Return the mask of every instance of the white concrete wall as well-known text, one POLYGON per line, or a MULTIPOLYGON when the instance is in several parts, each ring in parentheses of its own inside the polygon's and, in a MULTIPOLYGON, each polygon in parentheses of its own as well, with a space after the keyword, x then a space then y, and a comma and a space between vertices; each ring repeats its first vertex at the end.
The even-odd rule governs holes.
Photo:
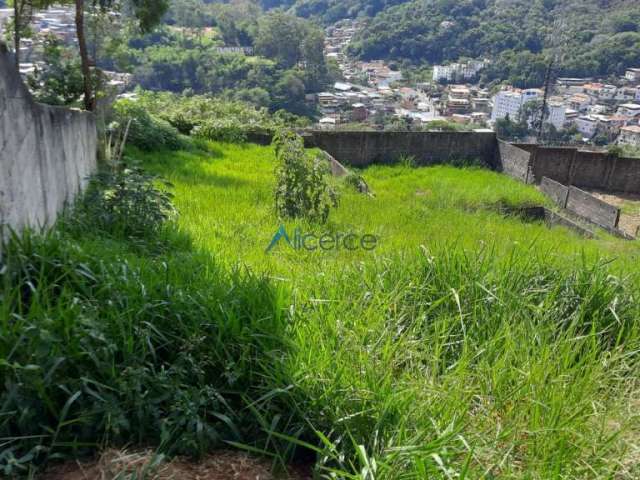
POLYGON ((88 176, 95 171, 97 159, 97 135, 94 114, 69 109, 42 105, 34 102, 15 69, 12 56, 0 41, 0 225, 7 225, 18 231, 26 226, 37 228, 51 225, 65 205, 71 202, 86 183, 88 176))

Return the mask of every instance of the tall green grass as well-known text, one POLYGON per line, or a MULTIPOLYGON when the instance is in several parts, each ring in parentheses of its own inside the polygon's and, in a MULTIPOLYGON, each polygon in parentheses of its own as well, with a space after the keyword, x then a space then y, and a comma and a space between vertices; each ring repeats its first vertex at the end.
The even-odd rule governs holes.
POLYGON ((48 236, 26 234, 12 239, 4 249, 0 314, 0 466, 6 474, 25 473, 48 461, 89 453, 106 445, 151 444, 166 452, 196 455, 229 444, 273 457, 275 466, 300 458, 314 463, 318 478, 389 479, 463 479, 638 478, 638 297, 637 246, 607 237, 588 242, 565 230, 503 216, 498 207, 544 202, 535 190, 481 169, 373 167, 361 172, 376 196, 370 198, 343 187, 341 204, 324 228, 304 222, 285 222, 286 228, 374 233, 382 240, 376 252, 299 252, 281 246, 268 255, 263 251, 280 222, 273 212, 273 152, 270 148, 213 144, 204 151, 145 154, 130 151, 174 184, 179 223, 166 225, 148 242, 106 235, 91 228, 67 230, 64 224, 48 236))
POLYGON ((0 397, 0 463, 7 474, 18 472, 38 463, 65 455, 79 455, 108 444, 158 444, 169 452, 195 455, 225 444, 221 442, 258 434, 258 426, 243 420, 245 396, 262 396, 268 366, 289 350, 286 332, 286 297, 282 289, 247 271, 221 269, 208 255, 179 250, 159 258, 145 256, 118 243, 77 243, 57 233, 42 237, 27 234, 13 239, 6 246, 0 313, 0 368, 3 388, 0 397))

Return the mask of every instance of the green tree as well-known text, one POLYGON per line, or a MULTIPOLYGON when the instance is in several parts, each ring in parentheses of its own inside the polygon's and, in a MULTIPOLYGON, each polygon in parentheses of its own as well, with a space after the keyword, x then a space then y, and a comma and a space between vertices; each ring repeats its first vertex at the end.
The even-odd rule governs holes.
MULTIPOLYGON (((83 101, 85 109, 91 111, 95 110, 96 104, 96 98, 94 88, 95 81, 92 75, 91 69, 95 66, 95 59, 90 59, 87 43, 87 38, 85 30, 85 11, 86 5, 85 0, 74 0, 75 8, 75 22, 80 58, 81 69, 83 78, 83 101)), ((138 27, 142 32, 148 32, 158 24, 167 10, 168 6, 168 0, 122 0, 125 2, 123 6, 124 10, 130 13, 135 20, 138 27)), ((117 0, 99 0, 100 6, 104 9, 108 8, 114 5, 117 0)))
POLYGON ((301 59, 300 41, 304 36, 303 22, 299 19, 293 16, 277 11, 264 16, 258 23, 258 28, 255 40, 255 48, 257 53, 263 56, 274 59, 285 68, 290 68, 296 65, 301 59))
POLYGON ((328 81, 328 72, 324 54, 324 33, 317 27, 307 28, 307 32, 300 45, 302 59, 304 63, 305 81, 305 85, 309 91, 321 91, 328 81))
POLYGON ((73 105, 83 96, 83 80, 76 55, 68 49, 64 48, 60 41, 57 37, 51 35, 45 38, 43 54, 44 66, 36 68, 33 74, 28 76, 27 81, 36 99, 40 102, 52 105, 73 105))
POLYGON ((338 205, 337 193, 332 187, 327 179, 329 168, 325 160, 318 155, 314 157, 305 152, 303 139, 292 131, 281 131, 273 139, 277 159, 275 200, 276 210, 279 215, 284 218, 294 218, 305 217, 312 221, 323 223, 327 221, 331 208, 338 205))

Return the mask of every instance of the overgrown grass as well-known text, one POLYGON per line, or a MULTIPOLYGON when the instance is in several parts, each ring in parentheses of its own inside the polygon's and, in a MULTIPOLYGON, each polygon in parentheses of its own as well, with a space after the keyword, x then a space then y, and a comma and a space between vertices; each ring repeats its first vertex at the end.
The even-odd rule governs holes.
POLYGON ((257 270, 290 277, 299 273, 303 277, 330 269, 341 269, 345 264, 369 260, 377 255, 382 257, 398 252, 418 252, 423 245, 431 247, 454 244, 459 249, 476 250, 490 244, 498 254, 530 255, 532 251, 557 262, 571 264, 583 255, 593 259, 602 256, 633 262, 637 260, 640 250, 636 244, 617 240, 602 233, 596 242, 583 239, 563 228, 549 229, 541 223, 526 223, 517 218, 506 218, 500 211, 503 206, 541 205, 547 201, 536 190, 497 173, 477 168, 460 169, 444 166, 417 169, 395 166, 373 166, 361 172, 375 196, 362 195, 348 188, 341 190, 341 206, 333 212, 327 225, 319 226, 300 221, 280 221, 274 211, 275 166, 272 148, 251 145, 209 144, 209 152, 137 153, 147 167, 169 179, 175 185, 176 203, 181 215, 180 225, 193 239, 197 247, 211 252, 230 265, 240 262, 257 270), (296 227, 317 233, 340 232, 370 233, 379 236, 380 243, 374 254, 358 251, 302 252, 281 248, 266 257, 264 251, 281 222, 291 233, 296 227), (310 272, 310 262, 321 267, 310 272))
POLYGON ((268 254, 264 251, 280 222, 273 211, 274 160, 271 148, 211 144, 207 152, 133 153, 175 185, 179 233, 170 224, 157 235, 168 248, 146 250, 137 242, 87 231, 15 239, 5 256, 1 313, 0 465, 14 470, 61 455, 78 455, 106 444, 149 443, 171 453, 182 451, 194 454, 223 445, 241 445, 285 463, 294 456, 314 459, 318 476, 361 479, 450 478, 638 478, 638 305, 637 245, 606 237, 589 242, 564 229, 523 222, 499 213, 501 205, 520 206, 544 201, 534 189, 479 169, 372 167, 361 173, 375 194, 373 198, 343 187, 341 203, 325 226, 285 221, 288 230, 374 233, 381 239, 376 251, 301 252, 282 244, 268 254))

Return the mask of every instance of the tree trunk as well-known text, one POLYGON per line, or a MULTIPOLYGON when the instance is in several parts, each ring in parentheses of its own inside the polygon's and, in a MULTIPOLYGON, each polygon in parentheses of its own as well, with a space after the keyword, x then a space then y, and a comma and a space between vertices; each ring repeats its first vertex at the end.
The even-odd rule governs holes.
POLYGON ((17 69, 19 69, 20 59, 20 52, 21 24, 21 18, 19 4, 19 0, 14 0, 13 4, 14 12, 14 36, 15 64, 17 69))
POLYGON ((95 98, 93 93, 90 62, 84 29, 84 0, 75 0, 75 18, 77 38, 78 42, 81 61, 81 67, 83 78, 84 102, 84 106, 87 111, 95 111, 95 98))

